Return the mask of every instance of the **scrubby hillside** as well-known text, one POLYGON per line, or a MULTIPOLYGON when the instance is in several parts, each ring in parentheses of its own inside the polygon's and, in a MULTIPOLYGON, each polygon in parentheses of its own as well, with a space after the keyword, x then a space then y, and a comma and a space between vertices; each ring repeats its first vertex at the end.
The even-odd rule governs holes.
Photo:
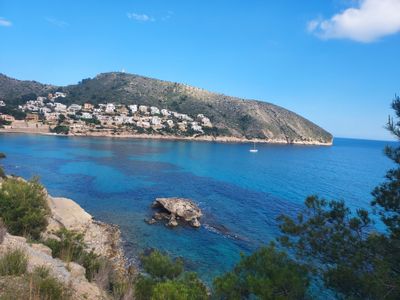
POLYGON ((112 102, 124 104, 140 104, 160 107, 191 115, 203 114, 209 117, 215 127, 215 134, 221 136, 232 136, 242 138, 256 138, 271 141, 315 143, 331 143, 332 135, 310 121, 286 109, 266 102, 241 99, 211 92, 182 84, 170 82, 124 73, 113 72, 101 74, 91 79, 84 79, 79 84, 62 87, 58 87, 40 84, 36 82, 26 81, 19 81, 4 76, 0 76, 0 97, 10 104, 18 103, 20 98, 29 93, 41 94, 56 90, 66 92, 68 96, 61 101, 67 104, 75 103, 80 104, 87 102, 94 104, 112 102))

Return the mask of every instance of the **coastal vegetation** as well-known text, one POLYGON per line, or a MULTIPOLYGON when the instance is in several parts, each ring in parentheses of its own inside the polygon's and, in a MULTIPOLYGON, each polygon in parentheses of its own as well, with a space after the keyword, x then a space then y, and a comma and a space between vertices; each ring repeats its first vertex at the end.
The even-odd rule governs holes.
POLYGON ((307 294, 310 283, 310 277, 307 268, 291 259, 285 252, 278 251, 273 243, 267 247, 262 247, 249 256, 243 256, 233 270, 219 277, 214 280, 214 290, 216 299, 250 299, 255 297, 259 299, 305 299, 307 294))
MULTIPOLYGON (((1 164, 0 167, 0 179, 5 178, 6 176, 6 175, 2 166, 1 164)), ((6 155, 4 153, 0 152, 0 160, 6 158, 6 155)))
POLYGON ((144 273, 138 276, 135 287, 135 295, 137 300, 159 300, 166 299, 187 300, 192 299, 197 300, 208 299, 209 297, 206 287, 200 280, 195 272, 184 272, 183 260, 179 259, 172 260, 170 257, 157 250, 153 250, 147 255, 141 255, 141 261, 144 273))
POLYGON ((69 126, 62 125, 59 125, 55 126, 55 127, 51 129, 51 132, 58 134, 68 134, 69 132, 69 126))
POLYGON ((46 200, 46 194, 44 188, 39 182, 38 178, 34 178, 28 181, 26 181, 16 178, 9 178, 3 181, 0 190, 0 217, 10 233, 38 240, 40 237, 41 232, 43 232, 47 225, 47 217, 49 213, 49 209, 46 200))
POLYGON ((25 274, 27 270, 27 260, 28 260, 26 255, 23 251, 19 249, 14 249, 16 250, 9 250, 1 257, 0 258, 0 276, 17 276, 25 274))

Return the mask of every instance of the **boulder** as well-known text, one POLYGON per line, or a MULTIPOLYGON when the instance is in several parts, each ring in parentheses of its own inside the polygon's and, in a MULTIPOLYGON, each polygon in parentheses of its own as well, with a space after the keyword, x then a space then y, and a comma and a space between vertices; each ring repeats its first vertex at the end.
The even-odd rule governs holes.
POLYGON ((178 226, 178 223, 174 215, 171 215, 171 216, 168 223, 167 222, 167 226, 171 227, 175 227, 178 226))
POLYGON ((154 218, 156 220, 160 220, 166 217, 169 221, 166 225, 173 227, 177 226, 178 224, 177 220, 182 220, 186 222, 190 225, 197 228, 201 226, 199 219, 202 217, 202 213, 200 209, 194 202, 189 199, 181 198, 172 198, 158 198, 153 202, 152 207, 155 209, 159 209, 160 211, 155 213, 154 218))

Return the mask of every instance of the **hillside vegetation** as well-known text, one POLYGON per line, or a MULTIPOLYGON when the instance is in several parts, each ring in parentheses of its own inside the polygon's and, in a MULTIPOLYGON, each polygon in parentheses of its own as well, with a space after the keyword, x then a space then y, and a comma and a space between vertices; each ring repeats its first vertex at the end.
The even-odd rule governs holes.
POLYGON ((203 114, 209 117, 215 127, 215 134, 219 136, 232 136, 242 138, 257 138, 269 141, 316 143, 331 143, 332 135, 308 120, 284 108, 266 102, 237 98, 211 92, 182 84, 164 81, 125 73, 112 72, 101 74, 91 79, 84 79, 76 85, 61 87, 46 85, 33 81, 20 81, 0 74, 0 99, 4 100, 7 105, 18 105, 35 95, 40 96, 50 92, 61 91, 67 93, 67 97, 61 100, 65 104, 82 104, 86 102, 94 104, 113 102, 121 104, 134 104, 154 106, 192 115, 203 114))

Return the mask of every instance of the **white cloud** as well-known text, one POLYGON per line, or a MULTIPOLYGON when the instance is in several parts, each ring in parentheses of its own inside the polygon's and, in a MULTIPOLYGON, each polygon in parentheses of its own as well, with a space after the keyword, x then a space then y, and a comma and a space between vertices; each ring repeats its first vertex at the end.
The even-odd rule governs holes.
POLYGON ((128 18, 136 21, 143 22, 154 22, 155 20, 155 18, 146 14, 128 13, 127 14, 128 18))
POLYGON ((313 33, 323 39, 350 39, 355 41, 368 43, 375 41, 382 37, 400 32, 400 0, 359 0, 357 7, 347 9, 340 13, 333 16, 328 20, 318 19, 310 21, 307 26, 308 31, 313 33))
POLYGON ((0 26, 7 27, 8 27, 12 26, 12 22, 4 18, 0 17, 0 26))
POLYGON ((60 20, 50 17, 46 18, 46 21, 55 26, 63 28, 69 26, 69 24, 67 22, 60 20))

